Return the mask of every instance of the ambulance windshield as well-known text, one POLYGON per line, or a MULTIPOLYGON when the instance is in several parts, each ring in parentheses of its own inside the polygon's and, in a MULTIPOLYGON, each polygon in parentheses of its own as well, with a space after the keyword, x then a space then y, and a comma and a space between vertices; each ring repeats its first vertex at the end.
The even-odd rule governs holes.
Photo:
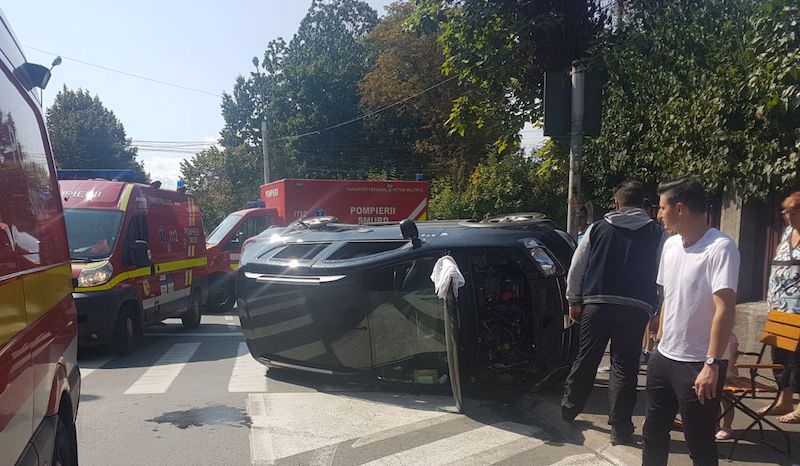
POLYGON ((242 216, 239 214, 231 214, 224 219, 208 236, 206 239, 206 244, 219 244, 223 239, 238 223, 242 216))
POLYGON ((114 210, 84 209, 65 209, 64 212, 71 259, 76 260, 95 260, 110 257, 120 233, 120 228, 123 217, 123 212, 114 210))

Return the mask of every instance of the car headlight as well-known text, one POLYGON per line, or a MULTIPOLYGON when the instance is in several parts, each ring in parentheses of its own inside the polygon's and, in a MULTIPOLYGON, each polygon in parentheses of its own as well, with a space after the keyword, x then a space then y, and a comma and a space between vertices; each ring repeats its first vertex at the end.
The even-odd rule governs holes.
POLYGON ((556 262, 545 249, 536 239, 530 238, 527 238, 518 240, 530 251, 531 256, 539 267, 543 275, 548 277, 557 274, 558 270, 556 262))
POLYGON ((101 285, 107 282, 111 279, 113 272, 113 266, 107 262, 100 267, 92 268, 84 268, 80 273, 78 279, 78 287, 89 287, 101 285))

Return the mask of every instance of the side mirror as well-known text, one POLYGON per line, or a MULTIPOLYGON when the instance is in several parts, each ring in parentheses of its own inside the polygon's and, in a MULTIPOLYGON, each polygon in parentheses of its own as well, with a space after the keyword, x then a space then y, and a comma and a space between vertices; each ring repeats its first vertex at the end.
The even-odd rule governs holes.
POLYGON ((129 258, 128 262, 133 265, 140 267, 147 267, 153 265, 150 256, 150 251, 148 242, 143 240, 137 240, 129 247, 129 258))
POLYGON ((421 241, 419 238, 419 234, 418 229, 416 225, 412 220, 408 219, 401 221, 399 225, 401 230, 402 237, 405 239, 411 239, 413 248, 417 248, 421 246, 421 241))
POLYGON ((236 249, 240 248, 245 238, 245 234, 243 231, 239 231, 230 239, 229 243, 229 247, 235 249, 236 249))

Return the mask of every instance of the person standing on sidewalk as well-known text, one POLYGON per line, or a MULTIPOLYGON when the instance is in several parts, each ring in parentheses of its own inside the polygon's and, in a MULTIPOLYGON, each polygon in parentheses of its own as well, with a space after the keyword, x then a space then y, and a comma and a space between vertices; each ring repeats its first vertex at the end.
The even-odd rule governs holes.
POLYGON ((720 396, 728 364, 722 359, 735 321, 735 309, 740 259, 738 249, 730 237, 706 224, 705 188, 690 176, 660 184, 659 216, 665 228, 677 233, 665 242, 658 272, 658 282, 663 288, 664 293, 662 338, 656 351, 650 357, 647 372, 647 407, 644 428, 643 466, 666 466, 669 454, 670 432, 677 411, 681 415, 686 442, 694 465, 719 465, 715 439, 720 396))
POLYGON ((643 333, 650 316, 658 307, 659 300, 656 283, 656 275, 663 230, 642 208, 645 194, 642 184, 637 181, 626 181, 619 185, 614 194, 616 210, 605 215, 603 219, 589 226, 574 255, 568 275, 566 295, 569 303, 569 317, 580 325, 578 355, 567 378, 561 405, 563 420, 571 423, 583 409, 592 389, 600 361, 611 339, 611 364, 609 386, 609 423, 612 427, 611 440, 614 444, 632 444, 633 424, 631 419, 636 398, 636 388, 643 333))

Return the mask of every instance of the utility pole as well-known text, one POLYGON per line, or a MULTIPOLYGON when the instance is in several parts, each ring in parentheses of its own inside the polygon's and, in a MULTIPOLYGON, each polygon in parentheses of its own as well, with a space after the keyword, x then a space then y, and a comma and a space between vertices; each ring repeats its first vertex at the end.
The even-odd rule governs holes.
POLYGON ((262 120, 261 126, 262 140, 263 162, 263 170, 264 184, 270 183, 270 169, 268 149, 267 124, 265 120, 262 120))
POLYGON ((583 124, 584 114, 585 65, 578 61, 572 63, 571 76, 571 115, 570 138, 570 169, 569 178, 567 228, 569 234, 576 238, 578 233, 578 215, 580 211, 582 197, 581 192, 582 154, 584 134, 583 124))

